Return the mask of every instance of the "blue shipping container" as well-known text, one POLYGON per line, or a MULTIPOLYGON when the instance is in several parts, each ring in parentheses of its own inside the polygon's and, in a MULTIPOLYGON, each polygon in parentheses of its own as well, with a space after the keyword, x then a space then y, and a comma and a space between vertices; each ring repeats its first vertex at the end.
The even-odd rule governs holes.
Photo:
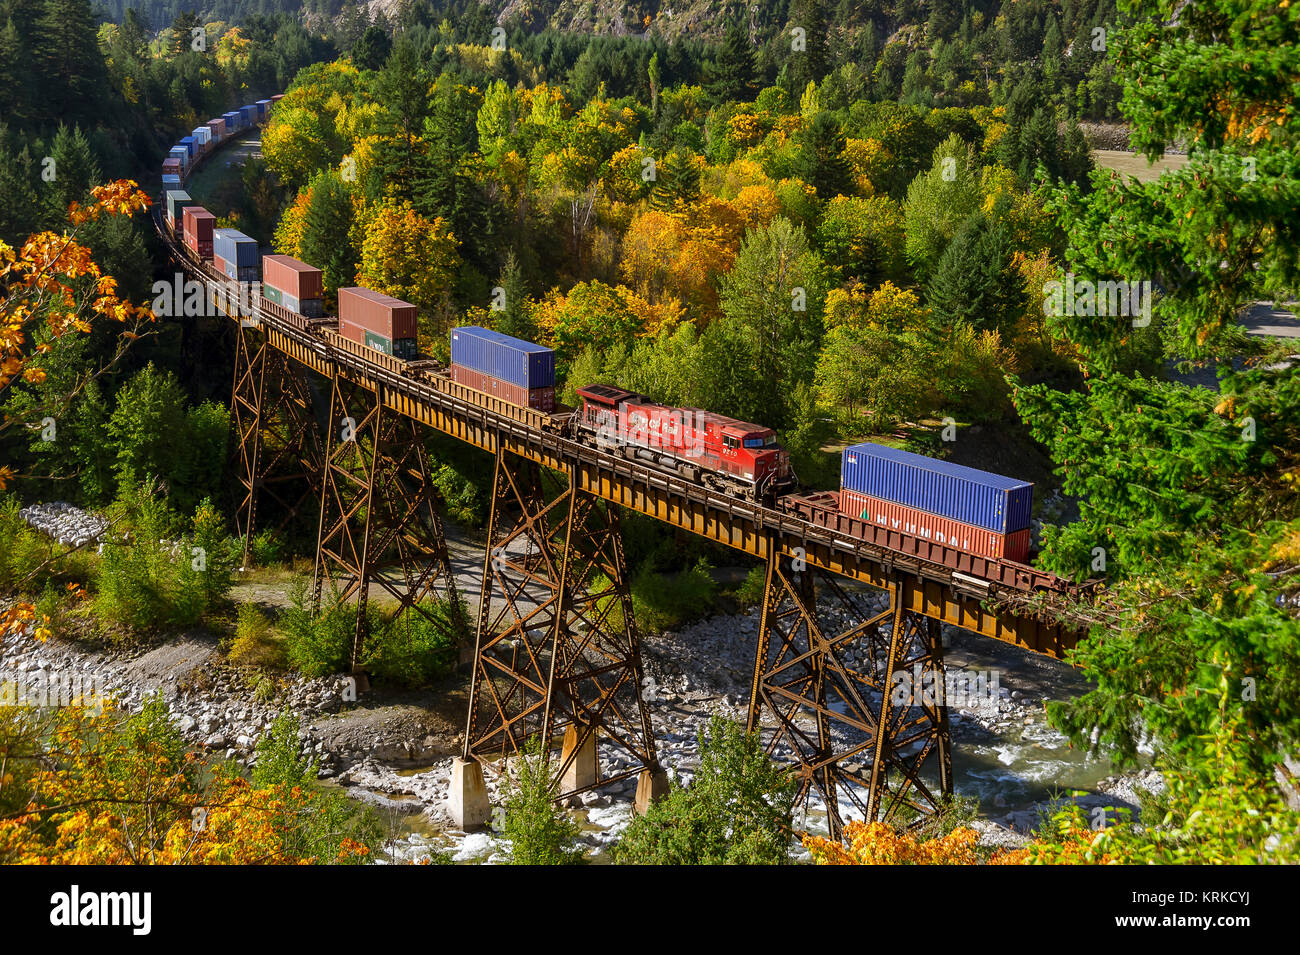
POLYGON ((237 130, 242 127, 241 114, 237 111, 232 111, 223 114, 223 119, 225 119, 228 131, 232 132, 237 130))
POLYGON ((451 330, 451 361, 455 363, 530 390, 536 388, 555 387, 555 359, 553 350, 491 330, 473 326, 463 326, 451 330))
POLYGON ((192 158, 196 148, 196 142, 193 136, 182 137, 178 144, 186 148, 187 157, 192 158))
POLYGON ((179 190, 181 186, 181 180, 180 176, 169 174, 163 174, 162 179, 163 190, 169 190, 174 189, 179 190))
POLYGON ((256 241, 235 229, 215 229, 213 233, 213 246, 214 254, 239 268, 260 267, 259 247, 256 241))
POLYGON ((1030 527, 1033 484, 873 443, 863 443, 846 448, 843 454, 841 483, 843 488, 911 507, 1000 533, 1012 533, 1030 527))
POLYGON ((242 117, 243 125, 250 126, 256 121, 258 111, 255 105, 242 106, 239 111, 242 117))
POLYGON ((259 118, 265 119, 269 113, 271 105, 271 101, 268 99, 265 99, 257 101, 258 112, 259 118))

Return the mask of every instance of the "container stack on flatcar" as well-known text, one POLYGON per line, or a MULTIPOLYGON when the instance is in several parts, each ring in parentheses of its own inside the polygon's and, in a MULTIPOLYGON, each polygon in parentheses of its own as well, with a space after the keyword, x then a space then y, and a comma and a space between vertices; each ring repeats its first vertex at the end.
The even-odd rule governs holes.
POLYGON ((185 146, 177 144, 170 149, 168 156, 169 159, 175 160, 178 166, 178 174, 183 176, 187 173, 189 166, 189 150, 185 146))
POLYGON ((213 255, 213 236, 216 217, 206 209, 200 206, 184 206, 182 226, 184 244, 202 259, 211 259, 213 255))
POLYGON ((205 125, 196 127, 192 130, 191 135, 196 145, 196 153, 199 155, 206 155, 211 145, 211 130, 205 125))
POLYGON ((338 289, 339 334, 344 338, 394 357, 410 360, 418 358, 416 306, 387 295, 362 287, 348 287, 338 289))
POLYGON ((323 317, 323 274, 321 270, 286 255, 267 255, 262 258, 262 298, 291 312, 311 318, 323 317))
POLYGON ((476 326, 464 326, 453 329, 450 336, 451 360, 451 376, 456 382, 479 391, 499 397, 518 405, 548 412, 555 410, 555 357, 552 349, 476 326))
POLYGON ((255 282, 261 279, 261 270, 259 246, 255 240, 235 229, 215 229, 213 233, 213 266, 228 278, 241 282, 255 282))
POLYGON ((839 510, 855 518, 912 536, 936 541, 984 557, 1026 562, 1029 555, 1033 484, 873 443, 863 443, 846 448, 843 454, 839 510))
POLYGON ((180 231, 182 227, 182 213, 184 208, 194 204, 191 196, 185 190, 170 190, 165 193, 167 222, 172 226, 174 231, 180 231))

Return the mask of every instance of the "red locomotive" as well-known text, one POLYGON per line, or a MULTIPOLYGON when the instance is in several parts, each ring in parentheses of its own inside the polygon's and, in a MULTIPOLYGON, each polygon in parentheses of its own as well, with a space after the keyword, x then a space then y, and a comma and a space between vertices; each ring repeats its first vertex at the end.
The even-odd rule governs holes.
POLYGON ((681 408, 663 405, 637 393, 608 385, 594 384, 576 390, 583 403, 576 417, 577 428, 594 433, 597 446, 619 450, 628 459, 639 459, 672 469, 688 480, 746 496, 757 501, 767 501, 797 486, 787 452, 779 445, 773 429, 694 408, 681 408))

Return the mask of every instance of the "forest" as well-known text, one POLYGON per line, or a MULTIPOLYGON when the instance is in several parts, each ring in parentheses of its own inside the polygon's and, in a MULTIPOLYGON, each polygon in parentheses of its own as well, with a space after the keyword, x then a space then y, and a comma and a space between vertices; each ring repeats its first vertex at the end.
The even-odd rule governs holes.
MULTIPOLYGON (((1300 849, 1295 776, 1300 668, 1300 399, 1287 342, 1246 334, 1238 318, 1254 301, 1294 302, 1299 275, 1300 125, 1291 106, 1300 62, 1298 13, 1261 0, 1226 0, 1212 8, 1112 0, 781 2, 760 7, 693 1, 671 18, 656 5, 401 1, 372 18, 348 2, 89 5, 87 0, 0 0, 0 349, 1 589, 11 595, 7 624, 129 641, 192 625, 220 631, 231 658, 257 672, 321 676, 344 668, 350 632, 345 607, 311 618, 301 589, 278 619, 230 599, 240 554, 228 498, 229 356, 218 320, 191 322, 146 314, 153 279, 169 274, 130 179, 149 192, 168 144, 208 116, 283 91, 253 158, 226 189, 220 221, 323 270, 327 310, 339 288, 360 284, 418 305, 421 353, 446 360, 449 329, 478 324, 555 348, 563 400, 593 381, 775 427, 806 487, 836 488, 842 447, 867 438, 1036 482, 1037 566, 1077 579, 1101 579, 1103 598, 1077 610, 1099 624, 1073 654, 1091 689, 1049 706, 1050 721, 1077 746, 1125 766, 1150 758, 1166 783, 1130 823, 1097 831, 1080 808, 1062 805, 1017 855, 979 855, 950 827, 915 836, 879 830, 846 848, 813 842, 815 861, 875 861, 913 852, 919 861, 1154 862, 1294 862, 1300 849), (19 508, 53 496, 102 513, 136 539, 104 557, 79 551, 53 561, 19 508), (1149 322, 1099 307, 1048 308, 1054 290, 1077 279, 1147 284, 1149 322), (1177 153, 1187 164, 1141 182, 1098 166, 1099 137, 1118 132, 1129 150, 1153 159, 1177 153), (155 538, 201 548, 218 572, 196 575, 148 545, 155 538), (74 269, 44 269, 61 235, 84 254, 74 269)), ((721 551, 632 519, 625 526, 637 623, 662 631, 761 595, 761 574, 730 590, 708 576, 721 551)), ((784 850, 762 834, 789 823, 758 809, 753 842, 674 843, 673 821, 719 811, 685 789, 626 839, 626 861, 784 861, 784 850)), ((370 668, 382 685, 426 687, 450 676, 458 606, 414 634, 377 615, 370 668)), ((490 465, 438 438, 428 442, 446 517, 473 532, 487 520, 490 465)), ((721 785, 782 789, 750 742, 715 724, 707 733, 721 785)), ((375 842, 374 822, 330 803, 354 835, 299 832, 284 854, 357 862, 375 842)), ((58 858, 58 840, 42 822, 0 823, 0 858, 58 858)), ((255 564, 300 570, 313 542, 263 533, 252 548, 255 564)), ((254 801, 309 772, 293 761, 281 778, 221 781, 254 801)), ((182 759, 158 712, 143 713, 152 742, 171 761, 182 759)), ((516 812, 548 813, 542 778, 517 792, 516 812)), ((0 783, 0 808, 28 783, 0 783)), ((560 820, 545 839, 573 838, 560 820)), ((287 748, 285 725, 265 745, 287 748)))

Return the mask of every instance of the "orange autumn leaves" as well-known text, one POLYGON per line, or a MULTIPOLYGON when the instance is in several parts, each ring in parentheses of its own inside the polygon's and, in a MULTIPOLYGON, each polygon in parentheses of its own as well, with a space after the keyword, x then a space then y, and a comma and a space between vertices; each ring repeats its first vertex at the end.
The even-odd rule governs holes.
MULTIPOLYGON (((96 715, 75 706, 59 712, 53 727, 45 727, 38 748, 58 759, 47 759, 30 775, 18 769, 25 732, 17 728, 17 710, 3 716, 7 722, 0 740, 0 765, 11 769, 0 776, 0 805, 22 805, 20 812, 0 818, 0 861, 11 864, 297 864, 364 860, 371 849, 347 837, 338 841, 335 858, 319 860, 293 850, 295 819, 314 810, 314 795, 284 784, 259 788, 225 767, 217 767, 207 779, 194 754, 179 754, 166 734, 112 710, 96 715)), ((38 740, 28 738, 26 748, 29 753, 38 740)))
MULTIPOLYGON (((90 204, 72 203, 68 215, 73 231, 69 233, 40 232, 28 238, 18 253, 0 241, 0 344, 0 395, 17 380, 40 384, 46 373, 32 358, 49 350, 48 341, 33 345, 34 333, 42 324, 51 339, 73 332, 88 333, 96 316, 123 323, 150 321, 153 315, 146 309, 123 301, 118 295, 115 279, 102 274, 89 249, 75 241, 77 228, 102 216, 131 215, 149 206, 149 199, 132 181, 122 180, 93 188, 90 204)), ((11 468, 0 466, 0 491, 14 478, 11 468)), ((0 432, 15 423, 7 418, 0 422, 0 432)))
POLYGON ((919 839, 913 834, 897 832, 893 827, 881 822, 866 823, 854 821, 845 826, 845 845, 820 837, 806 836, 803 841, 816 863, 830 865, 897 865, 901 864, 934 865, 1017 864, 1026 861, 1025 850, 1001 851, 986 860, 977 852, 979 834, 971 828, 960 827, 945 835, 929 839, 919 839))

